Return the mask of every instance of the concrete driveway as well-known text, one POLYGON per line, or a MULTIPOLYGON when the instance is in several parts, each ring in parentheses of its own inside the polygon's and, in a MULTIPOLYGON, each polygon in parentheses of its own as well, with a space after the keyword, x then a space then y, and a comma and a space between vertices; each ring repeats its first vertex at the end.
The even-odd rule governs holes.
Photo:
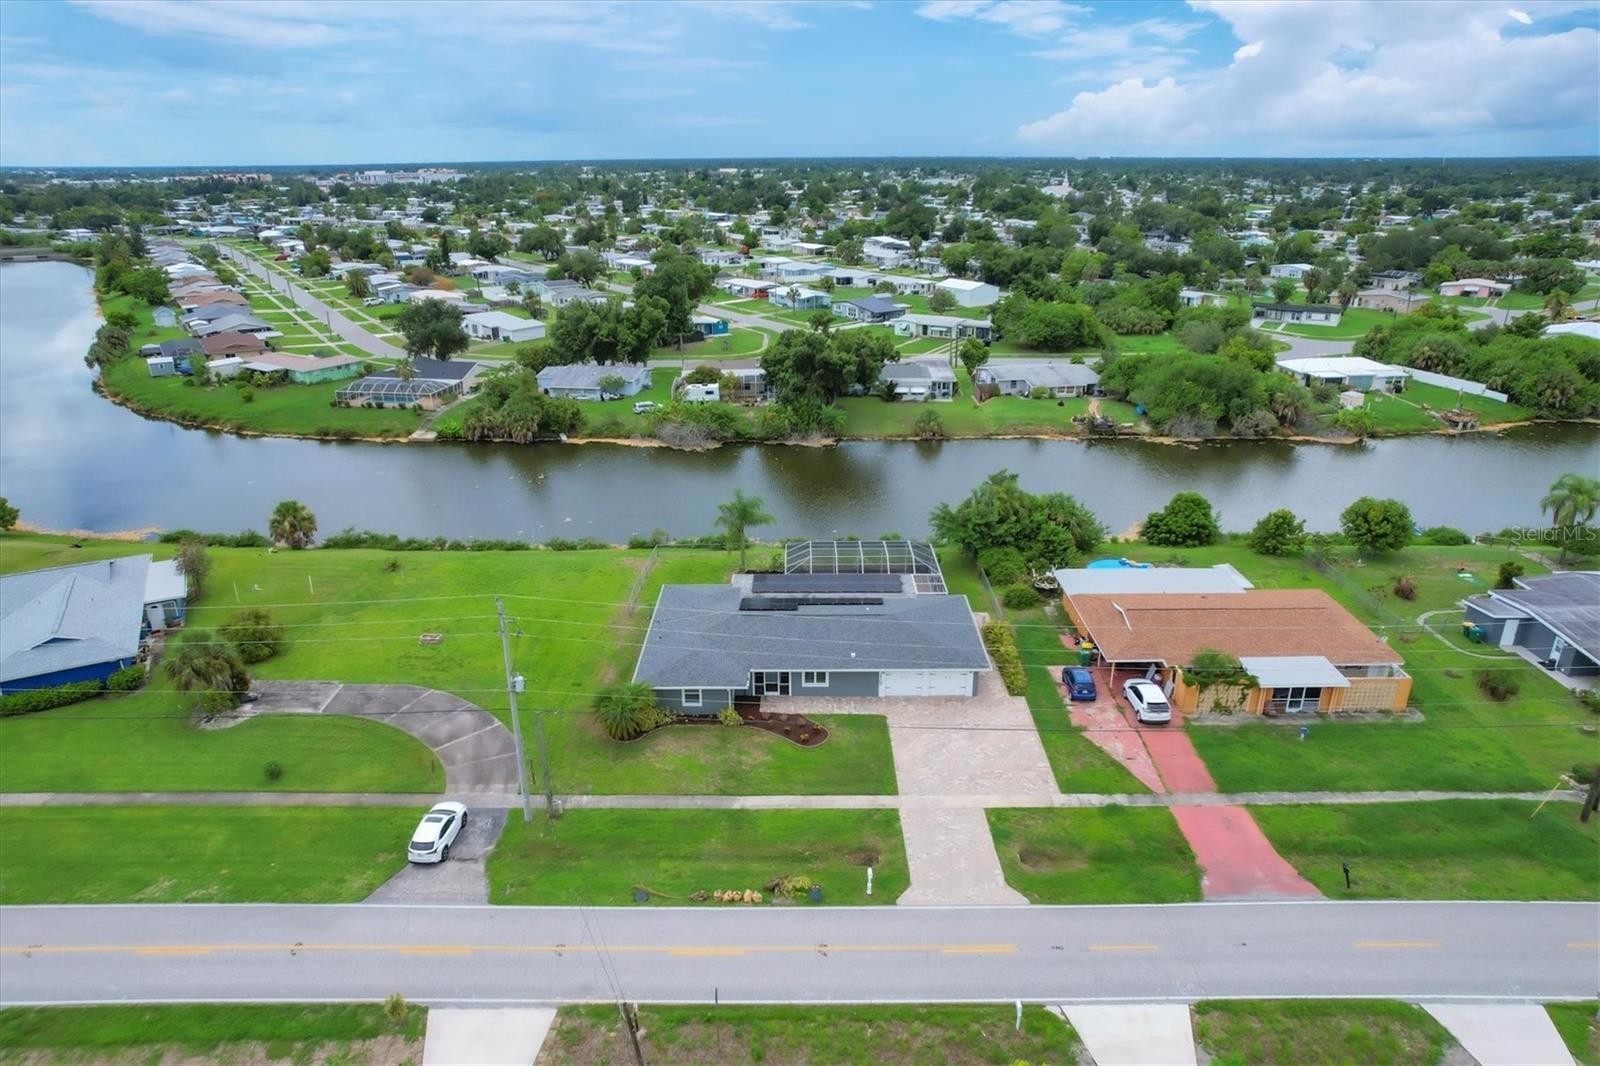
POLYGON ((454 795, 478 793, 517 793, 518 783, 515 748, 511 732, 490 713, 469 702, 445 692, 408 685, 346 685, 336 682, 290 681, 258 681, 252 686, 260 697, 251 707, 255 713, 339 714, 363 717, 399 728, 426 744, 440 760, 446 770, 446 792, 454 795))
POLYGON ((366 902, 418 904, 487 904, 490 896, 485 862, 503 833, 509 812, 505 809, 470 808, 466 825, 452 846, 448 861, 431 865, 408 864, 370 895, 366 902))

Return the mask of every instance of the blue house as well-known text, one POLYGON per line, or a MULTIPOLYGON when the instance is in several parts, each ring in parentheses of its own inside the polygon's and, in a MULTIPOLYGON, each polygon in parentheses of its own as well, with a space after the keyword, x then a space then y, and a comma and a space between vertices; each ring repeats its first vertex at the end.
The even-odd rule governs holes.
POLYGON ((691 321, 696 331, 704 338, 727 335, 729 331, 729 322, 725 319, 699 314, 691 315, 691 321))
POLYGON ((173 562, 154 563, 150 555, 140 555, 0 576, 0 691, 10 692, 84 681, 103 681, 115 671, 134 664, 149 632, 180 626, 186 609, 186 581, 173 562))

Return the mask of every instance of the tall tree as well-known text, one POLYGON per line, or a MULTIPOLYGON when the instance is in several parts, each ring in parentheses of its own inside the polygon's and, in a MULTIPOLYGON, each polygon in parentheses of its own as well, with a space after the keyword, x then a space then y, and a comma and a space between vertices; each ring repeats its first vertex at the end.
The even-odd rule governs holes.
POLYGON ((1541 513, 1549 512, 1561 535, 1560 561, 1565 562, 1568 557, 1570 544, 1580 529, 1586 527, 1600 508, 1600 480, 1575 473, 1565 473, 1556 479, 1540 502, 1541 513))
POLYGON ((748 532, 751 527, 770 524, 776 521, 775 517, 763 509, 763 502, 760 497, 746 496, 742 490, 736 490, 732 500, 718 506, 718 516, 715 524, 726 530, 726 542, 729 547, 737 546, 740 554, 740 571, 745 570, 747 550, 749 539, 748 532))
POLYGON ((178 571, 185 576, 189 601, 197 601, 203 598, 206 580, 212 568, 212 562, 209 556, 205 542, 197 536, 186 536, 179 544, 174 557, 178 571))
POLYGON ((466 350, 471 341, 462 325, 463 313, 441 300, 430 299, 409 304, 394 320, 395 326, 405 337, 405 350, 413 357, 421 355, 446 360, 466 350))
POLYGON ((269 535, 276 541, 294 549, 300 549, 309 545, 315 538, 317 523, 315 516, 308 507, 295 500, 284 500, 276 505, 269 520, 269 535))

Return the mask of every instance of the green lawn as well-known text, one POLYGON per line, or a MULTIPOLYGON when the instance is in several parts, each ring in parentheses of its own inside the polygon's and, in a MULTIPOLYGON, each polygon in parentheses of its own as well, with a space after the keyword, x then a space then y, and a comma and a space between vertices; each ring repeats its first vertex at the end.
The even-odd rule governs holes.
POLYGON ((531 824, 513 816, 487 865, 492 903, 515 905, 621 905, 631 903, 635 885, 654 891, 653 903, 685 905, 695 891, 757 890, 770 900, 764 886, 777 878, 804 876, 823 887, 825 904, 892 904, 910 883, 897 812, 889 810, 570 810, 553 822, 537 816, 531 824), (866 896, 866 867, 874 869, 873 895, 866 896))
POLYGON ((1509 310, 1541 310, 1549 294, 1533 293, 1513 290, 1495 300, 1495 306, 1509 310))
POLYGON ((1574 803, 1551 803, 1534 817, 1535 802, 1513 800, 1253 807, 1254 818, 1282 856, 1331 899, 1423 899, 1600 900, 1600 823, 1579 824, 1574 803), (1345 889, 1340 862, 1352 865, 1352 889, 1345 889))
POLYGON ((1374 327, 1394 320, 1395 316, 1390 313, 1361 308, 1345 309, 1337 326, 1312 325, 1296 323, 1284 323, 1281 332, 1314 339, 1354 339, 1363 335, 1374 327))
POLYGON ((190 723, 189 699, 174 692, 162 677, 149 690, 127 695, 110 695, 41 713, 0 719, 0 792, 102 791, 176 791, 434 792, 444 788, 444 773, 437 759, 421 742, 391 726, 355 717, 260 715, 224 729, 201 729, 190 723), (282 775, 270 778, 266 766, 276 763, 282 775))
POLYGON ((1435 411, 1454 409, 1458 406, 1479 412, 1484 425, 1521 421, 1533 415, 1528 409, 1486 397, 1469 395, 1435 385, 1414 381, 1409 383, 1403 393, 1396 395, 1373 391, 1366 394, 1365 406, 1375 414, 1379 430, 1397 432, 1440 429, 1444 425, 1435 415, 1423 410, 1423 405, 1435 411))
POLYGON ((423 811, 404 808, 283 807, 50 807, 5 809, 0 816, 0 904, 208 902, 344 903, 360 901, 405 865, 405 844, 423 811))
MULTIPOLYGON (((1068 710, 1055 683, 1061 668, 1074 660, 1060 640, 1059 613, 1041 608, 1029 611, 1007 611, 1006 618, 1012 622, 1028 681, 1026 697, 1034 723, 1060 789, 1064 792, 1120 794, 1146 792, 1145 786, 1071 724, 1068 710)), ((940 562, 950 593, 966 595, 973 609, 993 614, 995 609, 982 585, 974 562, 952 547, 939 549, 940 562)))
POLYGON ((1007 882, 1034 903, 1065 904, 1162 903, 1200 900, 1200 870, 1170 811, 1163 808, 1075 808, 992 809, 987 812, 994 843, 1007 882))
POLYGON ((404 1017, 396 1023, 376 1004, 257 1005, 253 1004, 187 1004, 183 1005, 16 1008, 0 1009, 0 1047, 7 1050, 7 1060, 37 1055, 44 1061, 171 1061, 197 1059, 221 1062, 273 1061, 359 1063, 374 1055, 396 1061, 404 1056, 420 1062, 428 1008, 408 1004, 404 1017), (371 1042, 386 1041, 381 1050, 371 1042))
POLYGON ((331 405, 335 392, 349 381, 255 388, 252 401, 245 402, 240 384, 233 382, 202 388, 193 386, 185 376, 150 377, 143 359, 129 356, 102 369, 101 382, 107 392, 141 413, 255 433, 332 437, 404 437, 421 425, 422 415, 405 409, 336 408, 331 405))
MULTIPOLYGON (((661 584, 725 581, 735 560, 723 552, 666 549, 641 590, 640 608, 628 619, 623 606, 649 554, 645 551, 517 552, 330 550, 268 553, 265 549, 213 549, 208 598, 191 608, 191 627, 214 626, 240 606, 271 603, 274 620, 288 626, 289 644, 278 656, 254 668, 260 677, 414 684, 453 692, 505 718, 508 709, 492 598, 502 594, 520 636, 512 642, 513 663, 527 677, 522 706, 524 731, 531 740, 532 712, 543 708, 555 789, 560 792, 892 794, 896 789, 886 726, 877 715, 823 719, 832 734, 827 744, 808 749, 755 729, 673 727, 626 745, 607 739, 587 709, 602 684, 629 678, 661 584), (444 635, 440 644, 419 644, 423 631, 444 635)), ((257 789, 417 791, 439 788, 436 768, 409 771, 405 753, 427 751, 395 729, 351 718, 261 717, 223 731, 201 732, 189 727, 180 704, 157 690, 116 702, 108 700, 0 722, 0 785, 9 790, 61 788, 140 789, 257 789), (97 764, 97 786, 72 776, 79 745, 102 737, 106 751, 137 751, 139 757, 97 764), (114 725, 102 720, 106 709, 155 707, 114 725), (265 782, 262 768, 268 760, 280 762, 285 774, 275 787, 265 782), (89 712, 98 716, 75 731, 62 723, 89 712)), ((16 569, 84 558, 58 541, 10 533, 0 539, 0 565, 16 569)), ((151 549, 138 543, 106 542, 96 552, 131 555, 151 549)))
MULTIPOLYGON (((938 413, 946 436, 955 438, 1003 435, 1058 435, 1082 432, 1073 419, 1087 415, 1092 400, 1084 396, 1059 400, 998 395, 981 404, 975 402, 971 378, 965 368, 956 368, 958 394, 952 402, 888 402, 877 396, 843 397, 836 403, 846 414, 845 435, 851 437, 916 437, 915 422, 927 409, 938 413)), ((1102 398, 1098 403, 1102 414, 1120 422, 1137 422, 1132 404, 1102 398)))
POLYGON ((732 326, 726 335, 685 343, 681 352, 676 343, 669 343, 655 349, 649 357, 654 360, 688 360, 691 364, 697 360, 711 360, 744 357, 754 355, 774 338, 775 334, 770 331, 752 327, 732 326))
POLYGON ((1579 1066, 1600 1066, 1600 1003, 1591 1001, 1587 1002, 1547 1004, 1546 1009, 1567 1047, 1579 1066))
MULTIPOLYGON (((1020 1032, 1011 1006, 837 1006, 685 1007, 645 1005, 639 1008, 640 1044, 646 1061, 654 1066, 700 1066, 705 1063, 773 1063, 818 1066, 949 1066, 973 1064, 1067 1066, 1088 1060, 1072 1028, 1058 1016, 1039 1006, 1024 1007, 1020 1032)), ((567 1066, 609 1066, 632 1061, 632 1050, 614 1005, 562 1007, 546 1040, 544 1057, 567 1066)))
POLYGON ((1209 1056, 1213 1066, 1344 1066, 1357 1063, 1367 1066, 1436 1066, 1452 1042, 1443 1026, 1419 1006, 1389 1000, 1237 1000, 1200 1002, 1191 1007, 1196 1043, 1209 1056))
POLYGON ((1184 561, 1193 566, 1231 561, 1260 588, 1323 588, 1367 625, 1388 636, 1414 680, 1410 703, 1422 713, 1422 721, 1351 722, 1311 719, 1308 740, 1298 740, 1298 722, 1254 721, 1233 725, 1190 725, 1188 733, 1222 791, 1430 789, 1484 791, 1547 790, 1577 762, 1596 762, 1600 741, 1580 728, 1595 721, 1560 685, 1529 664, 1474 645, 1474 652, 1495 658, 1473 658, 1455 641, 1443 642, 1416 625, 1418 614, 1435 609, 1452 612, 1436 619, 1440 629, 1459 628, 1458 599, 1491 586, 1500 561, 1514 558, 1536 574, 1544 569, 1504 548, 1471 545, 1456 547, 1415 546, 1358 564, 1349 549, 1340 549, 1326 573, 1302 559, 1261 557, 1238 543, 1198 549, 1129 547, 1123 553, 1152 562, 1184 561), (1487 699, 1475 685, 1475 672, 1488 666, 1511 670, 1521 683, 1520 694, 1501 704, 1487 699), (1408 603, 1392 594, 1395 579, 1401 575, 1413 577, 1418 598, 1408 603), (1472 581, 1462 580, 1455 571, 1463 563, 1472 581))

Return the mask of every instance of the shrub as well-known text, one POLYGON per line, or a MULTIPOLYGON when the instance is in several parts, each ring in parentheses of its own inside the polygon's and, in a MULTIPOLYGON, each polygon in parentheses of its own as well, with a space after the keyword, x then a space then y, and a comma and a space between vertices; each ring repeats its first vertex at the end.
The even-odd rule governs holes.
POLYGON ((607 685, 595 698, 593 708, 602 728, 613 740, 629 740, 639 736, 659 724, 653 690, 645 682, 607 685))
POLYGON ((1581 705, 1591 713, 1600 714, 1600 691, 1586 689, 1577 691, 1577 697, 1581 705))
POLYGON ((241 660, 248 664, 263 662, 272 657, 280 650, 284 640, 283 626, 272 623, 269 612, 258 608, 251 608, 236 612, 218 628, 219 635, 235 647, 241 660))
POLYGON ((1472 539, 1461 530, 1447 526, 1435 526, 1424 529, 1420 538, 1423 543, 1442 546, 1456 546, 1470 544, 1472 539))
POLYGON ((1196 492, 1180 492, 1174 496, 1162 510, 1148 515, 1142 529, 1142 537, 1149 545, 1173 547, 1192 547, 1213 544, 1221 533, 1213 507, 1205 497, 1196 492))
POLYGON ((1477 687, 1492 699, 1498 701, 1504 701, 1517 694, 1520 689, 1520 679, 1511 671, 1500 668, 1477 671, 1476 680, 1477 687))
POLYGON ((743 725, 743 718, 735 708, 731 707, 727 707, 719 711, 717 717, 720 724, 724 726, 733 727, 737 727, 743 725))
POLYGON ((1364 554, 1375 554, 1396 551, 1406 546, 1412 539, 1415 527, 1409 509, 1399 500, 1362 497, 1351 504, 1341 513, 1341 528, 1347 539, 1364 554))
POLYGON ((1586 786, 1591 785, 1596 779, 1596 768, 1593 764, 1579 763, 1573 766, 1569 774, 1579 785, 1586 786))
POLYGON ((1004 588, 1001 594, 1001 601, 1007 609, 1016 610, 1024 610, 1037 606, 1040 601, 1040 596, 1032 587, 1026 584, 1013 584, 1004 588))
POLYGON ((1499 589, 1510 589, 1516 587, 1515 579, 1522 576, 1525 572, 1525 566, 1520 562, 1512 560, 1506 560, 1499 565, 1495 587, 1499 589))
POLYGON ((1010 626, 1002 622, 989 622, 983 628, 981 635, 1010 696, 1021 696, 1025 694, 1027 685, 1026 674, 1016 642, 1014 633, 1010 626))
POLYGON ((978 555, 978 562, 980 567, 992 583, 1000 585, 1012 585, 1022 580, 1029 572, 1021 553, 1016 548, 1007 547, 986 549, 978 555))
POLYGON ((276 782, 282 778, 283 770, 281 764, 276 761, 268 761, 264 767, 264 775, 268 781, 276 782))
POLYGON ((1256 552, 1271 556, 1287 556, 1300 554, 1305 549, 1306 539, 1304 523, 1289 509, 1278 509, 1268 513, 1259 520, 1250 534, 1249 545, 1256 552))
POLYGON ((53 687, 24 690, 0 696, 0 717, 5 717, 36 713, 79 702, 96 696, 101 690, 101 683, 97 681, 81 681, 53 687))
POLYGON ((1396 578, 1393 587, 1393 592, 1398 598, 1408 601, 1416 600, 1417 593, 1415 578, 1410 575, 1402 575, 1396 578))
POLYGON ((239 389, 239 397, 241 402, 247 404, 252 403, 255 397, 255 391, 252 386, 246 385, 239 389))
POLYGON ((939 412, 930 408, 920 412, 912 425, 919 438, 928 440, 941 439, 946 435, 942 419, 939 412))
POLYGON ((144 668, 140 666, 130 666, 114 672, 106 681, 106 689, 115 692, 127 692, 134 691, 142 687, 146 679, 146 674, 144 668))

